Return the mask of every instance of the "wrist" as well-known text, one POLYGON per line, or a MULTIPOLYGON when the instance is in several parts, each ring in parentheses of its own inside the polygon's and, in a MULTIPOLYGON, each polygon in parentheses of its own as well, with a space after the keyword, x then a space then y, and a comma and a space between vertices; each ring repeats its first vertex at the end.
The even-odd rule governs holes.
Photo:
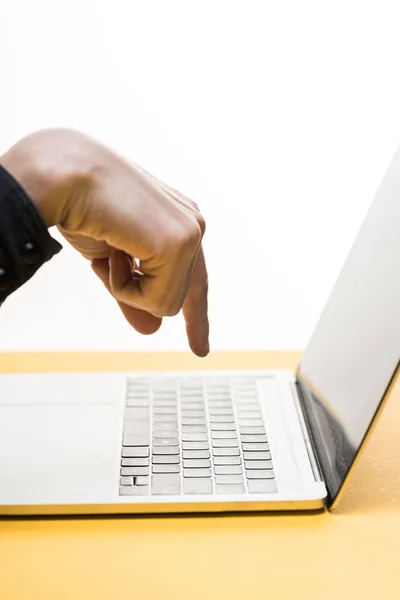
POLYGON ((51 130, 34 133, 21 140, 0 158, 0 163, 18 182, 23 188, 40 213, 43 220, 48 227, 62 223, 71 199, 79 186, 87 180, 90 170, 88 163, 88 157, 91 153, 86 153, 83 147, 87 140, 76 132, 64 130, 51 130))

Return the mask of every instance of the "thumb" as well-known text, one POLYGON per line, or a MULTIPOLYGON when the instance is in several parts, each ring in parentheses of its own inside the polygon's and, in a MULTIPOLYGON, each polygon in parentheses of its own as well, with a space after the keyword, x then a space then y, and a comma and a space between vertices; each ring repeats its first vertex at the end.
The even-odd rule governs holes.
MULTIPOLYGON (((120 309, 128 323, 138 332, 143 335, 150 335, 155 333, 160 327, 162 323, 162 319, 156 317, 145 311, 129 305, 123 302, 117 301, 120 309)), ((96 259, 91 262, 92 269, 111 294, 109 259, 96 259)), ((121 252, 128 266, 130 269, 130 260, 121 252)))

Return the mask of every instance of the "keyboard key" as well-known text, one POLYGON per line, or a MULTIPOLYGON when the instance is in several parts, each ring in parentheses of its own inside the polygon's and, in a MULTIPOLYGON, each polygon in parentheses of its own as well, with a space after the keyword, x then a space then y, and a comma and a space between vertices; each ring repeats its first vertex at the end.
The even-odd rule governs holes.
POLYGON ((211 469, 205 468, 191 468, 187 469, 184 468, 183 472, 183 476, 186 478, 192 478, 190 477, 199 478, 203 478, 211 477, 211 469))
POLYGON ((212 415, 226 415, 231 416, 233 415, 233 411, 232 408, 217 408, 209 407, 209 414, 212 415))
POLYGON ((163 381, 159 380, 153 381, 153 385, 154 395, 161 396, 165 396, 176 395, 177 391, 176 390, 176 381, 173 379, 167 379, 163 381))
POLYGON ((140 436, 148 436, 149 429, 150 425, 150 421, 128 421, 124 423, 124 436, 128 435, 135 436, 135 435, 140 436))
POLYGON ((230 439, 237 438, 237 434, 236 431, 212 431, 211 437, 214 439, 230 439))
POLYGON ((246 473, 248 479, 273 479, 275 478, 274 471, 272 470, 247 470, 246 473))
POLYGON ((176 381, 172 379, 171 380, 157 381, 153 381, 153 387, 154 395, 165 397, 177 394, 176 385, 176 381))
POLYGON ((150 389, 148 385, 146 386, 128 386, 126 392, 126 397, 130 398, 133 397, 146 397, 150 395, 150 389))
POLYGON ((152 474, 152 495, 179 495, 181 491, 180 474, 152 474))
POLYGON ((146 408, 140 407, 126 407, 124 414, 124 422, 131 421, 137 421, 149 419, 150 414, 150 410, 146 408))
POLYGON ((152 443, 153 447, 166 446, 178 446, 179 442, 177 437, 165 437, 159 438, 153 437, 152 443))
POLYGON ((204 410, 205 406, 205 400, 203 395, 200 395, 191 397, 185 396, 181 396, 181 401, 180 403, 182 408, 189 410, 204 410))
POLYGON ((238 475, 243 473, 243 470, 241 465, 237 466, 229 465, 225 466, 215 466, 215 474, 218 475, 238 475))
POLYGON ((191 411, 195 410, 197 411, 199 410, 204 411, 205 406, 204 402, 190 402, 182 401, 181 406, 183 411, 191 411))
MULTIPOLYGON (((161 422, 157 422, 153 424, 153 431, 157 431, 162 430, 166 431, 177 432, 178 428, 178 425, 176 421, 172 422, 168 422, 162 421, 161 422)), ((172 436, 175 434, 171 434, 172 436)))
POLYGON ((182 418, 182 426, 199 425, 206 425, 206 421, 205 418, 189 418, 185 417, 187 418, 182 418))
POLYGON ((213 489, 212 482, 211 478, 187 478, 183 480, 183 484, 184 494, 189 495, 193 495, 212 494, 213 489))
POLYGON ((244 452, 243 455, 245 460, 252 461, 267 460, 271 460, 271 455, 269 451, 265 451, 267 452, 244 452))
POLYGON ((177 398, 178 394, 175 384, 168 384, 163 386, 153 385, 153 394, 155 399, 159 400, 168 399, 172 399, 177 398))
POLYGON ((179 455, 180 451, 179 447, 177 446, 154 446, 152 452, 153 456, 158 455, 179 455))
POLYGON ((182 441, 194 441, 192 442, 199 441, 207 441, 208 439, 208 434, 206 433, 198 433, 194 432, 192 433, 182 433, 182 441))
POLYGON ((148 391, 150 390, 150 384, 149 380, 143 380, 133 379, 127 381, 127 388, 126 386, 127 391, 132 391, 136 390, 139 391, 143 390, 148 391))
POLYGON ((214 461, 214 465, 222 466, 223 465, 241 465, 241 460, 240 456, 214 456, 213 463, 214 461))
POLYGON ((239 425, 239 430, 242 435, 249 435, 260 434, 264 435, 266 434, 266 430, 264 426, 245 426, 239 425))
POLYGON ((158 455, 152 457, 152 461, 153 465, 156 464, 179 464, 180 462, 180 456, 178 455, 158 455))
POLYGON ((138 398, 132 397, 134 398, 127 398, 125 403, 127 407, 150 407, 150 398, 138 398))
POLYGON ((119 488, 119 495, 124 496, 144 496, 149 494, 149 486, 123 486, 119 488))
POLYGON ((177 410, 176 408, 168 407, 153 407, 153 414, 156 415, 172 415, 177 416, 177 410))
POLYGON ((170 408, 175 409, 175 413, 176 412, 177 406, 177 401, 175 400, 156 400, 158 401, 153 401, 153 407, 157 409, 160 408, 170 408))
POLYGON ((217 396, 221 395, 224 396, 226 395, 231 396, 230 386, 228 381, 224 382, 226 383, 216 382, 215 384, 211 383, 207 378, 206 385, 206 387, 208 395, 211 396, 217 396))
POLYGON ((142 391, 146 391, 149 392, 150 390, 150 382, 147 378, 146 380, 142 379, 141 380, 137 379, 129 379, 127 382, 126 388, 127 392, 137 390, 138 392, 142 391))
POLYGON ((243 475, 216 475, 215 480, 217 485, 218 484, 230 485, 239 484, 243 484, 244 480, 243 475))
POLYGON ((134 405, 135 401, 144 401, 148 404, 145 405, 148 406, 150 402, 150 394, 148 390, 146 391, 147 390, 143 391, 128 391, 126 394, 126 404, 127 406, 134 405))
POLYGON ((207 427, 204 425, 192 425, 190 426, 182 426, 182 434, 191 433, 207 433, 207 427))
POLYGON ((135 435, 125 434, 123 436, 123 446, 127 447, 128 446, 149 446, 150 444, 150 436, 147 434, 139 435, 133 434, 135 435))
POLYGON ((133 467, 138 466, 149 466, 150 462, 150 460, 147 456, 146 458, 142 457, 140 458, 122 458, 121 463, 122 466, 126 467, 133 466, 133 467))
POLYGON ((134 476, 147 475, 151 472, 149 467, 138 466, 140 467, 121 467, 120 472, 121 476, 134 476))
POLYGON ((216 490, 217 494, 228 495, 244 494, 245 490, 244 485, 216 485, 216 490))
POLYGON ((239 448, 213 448, 213 455, 214 457, 219 456, 239 456, 239 448))
POLYGON ((175 429, 165 429, 167 430, 155 428, 157 429, 153 429, 153 438, 178 438, 178 431, 175 427, 175 429))
POLYGON ((269 447, 268 443, 243 443, 243 451, 251 452, 254 451, 268 451, 269 447))
POLYGON ((182 455, 183 455, 183 459, 205 459, 210 458, 210 451, 208 450, 183 450, 182 455))
POLYGON ((241 438, 242 442, 247 443, 265 443, 268 441, 266 435, 241 435, 241 438))
POLYGON ((204 418, 205 416, 205 411, 203 410, 194 410, 192 411, 182 410, 182 419, 193 418, 204 418))
POLYGON ((213 423, 234 423, 235 421, 234 416, 232 415, 210 415, 210 422, 213 423))
POLYGON ((135 485, 139 486, 143 486, 144 485, 148 486, 150 482, 150 476, 139 476, 135 478, 135 485))
POLYGON ((238 440, 233 438, 229 439, 219 439, 217 440, 213 439, 212 442, 213 447, 218 448, 237 447, 238 445, 238 440))
POLYGON ((133 477, 131 476, 123 476, 121 477, 120 478, 120 486, 129 486, 133 485, 133 477))
POLYGON ((257 427, 264 426, 264 421, 261 417, 259 418, 246 419, 239 417, 239 423, 241 427, 257 427))
POLYGON ((153 387, 154 395, 161 396, 165 396, 176 395, 177 391, 176 390, 176 381, 172 379, 171 380, 157 381, 153 381, 153 387))
POLYGON ((149 447, 124 447, 126 448, 122 448, 122 457, 126 458, 131 457, 148 457, 150 452, 150 451, 149 447))
POLYGON ((177 416, 175 415, 169 414, 171 415, 166 415, 154 414, 153 417, 153 422, 158 424, 159 423, 173 423, 177 424, 177 416))
POLYGON ((267 469, 269 469, 268 470, 273 468, 273 464, 271 460, 266 460, 262 461, 258 460, 251 460, 249 461, 245 461, 245 468, 250 470, 267 469))
POLYGON ((126 383, 126 387, 127 391, 134 390, 149 390, 150 388, 150 383, 148 379, 130 378, 129 378, 126 383))
POLYGON ((181 396, 187 398, 192 398, 193 396, 197 396, 204 397, 203 386, 199 386, 197 387, 191 388, 181 387, 181 396))
POLYGON ((211 460, 209 459, 184 459, 183 462, 183 467, 186 468, 210 468, 211 466, 211 460))
POLYGON ((224 400, 213 400, 209 399, 209 407, 212 408, 232 408, 232 402, 230 399, 224 400))
POLYGON ((187 442, 183 441, 182 446, 183 450, 209 450, 209 443, 204 441, 199 441, 187 442))
POLYGON ((277 486, 276 481, 272 480, 250 480, 246 483, 248 483, 248 489, 249 493, 277 493, 277 486))
POLYGON ((153 464, 152 467, 152 472, 155 473, 179 473, 180 471, 180 464, 153 464))
POLYGON ((232 423, 216 423, 212 422, 211 425, 211 430, 214 431, 235 431, 236 429, 236 425, 234 421, 230 422, 232 423))

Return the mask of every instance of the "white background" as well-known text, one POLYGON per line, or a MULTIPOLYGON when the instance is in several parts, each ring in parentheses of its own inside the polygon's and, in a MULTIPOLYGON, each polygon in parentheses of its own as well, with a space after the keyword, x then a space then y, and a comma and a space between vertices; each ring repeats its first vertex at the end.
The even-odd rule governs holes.
MULTIPOLYGON (((193 198, 201 207, 209 224, 205 244, 210 276, 210 311, 212 348, 304 348, 344 259, 400 138, 400 12, 398 1, 281 1, 69 0, 2 0, 0 6, 0 154, 22 135, 42 127, 65 126, 81 129, 110 145, 193 198)), ((99 350, 186 349, 182 318, 169 319, 157 335, 145 339, 131 330, 84 260, 67 248, 7 301, 0 311, 0 349, 94 349, 99 350)))

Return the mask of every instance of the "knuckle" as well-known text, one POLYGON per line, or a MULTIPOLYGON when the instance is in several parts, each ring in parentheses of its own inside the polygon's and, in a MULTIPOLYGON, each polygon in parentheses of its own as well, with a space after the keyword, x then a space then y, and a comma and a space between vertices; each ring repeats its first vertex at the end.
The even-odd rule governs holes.
POLYGON ((200 209, 198 204, 196 202, 192 201, 190 201, 191 206, 195 209, 194 210, 200 213, 200 209))
POLYGON ((205 219, 201 213, 200 209, 197 203, 190 201, 190 204, 193 209, 194 213, 194 216, 202 233, 202 235, 204 235, 206 228, 206 223, 205 219))
POLYGON ((201 231, 202 237, 204 236, 206 229, 206 222, 203 216, 199 213, 197 216, 197 221, 201 231))
POLYGON ((197 219, 190 219, 181 230, 177 237, 178 237, 178 243, 179 251, 192 251, 198 247, 201 242, 202 238, 202 230, 200 225, 197 219))
POLYGON ((179 306, 175 305, 175 306, 168 307, 166 310, 166 317, 173 317, 179 314, 179 313, 181 309, 179 306))

